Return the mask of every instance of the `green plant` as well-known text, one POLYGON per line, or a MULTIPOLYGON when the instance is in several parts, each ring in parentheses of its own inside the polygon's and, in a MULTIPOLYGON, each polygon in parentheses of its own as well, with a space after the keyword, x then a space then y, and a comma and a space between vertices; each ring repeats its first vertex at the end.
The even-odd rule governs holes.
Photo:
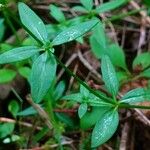
POLYGON ((93 17, 102 13, 113 10, 117 8, 122 5, 123 5, 129 1, 127 0, 116 0, 104 3, 100 5, 95 8, 93 8, 93 4, 94 5, 92 0, 80 0, 80 1, 82 5, 83 6, 77 6, 73 7, 73 10, 81 12, 86 14, 86 17, 93 17))
POLYGON ((111 95, 111 97, 107 97, 103 92, 103 94, 96 91, 98 93, 104 96, 104 98, 99 98, 92 93, 84 87, 81 84, 80 89, 80 93, 73 94, 65 96, 61 99, 67 100, 71 100, 80 103, 80 105, 78 111, 79 116, 81 119, 81 127, 85 129, 86 129, 94 125, 96 125, 95 126, 92 133, 92 147, 96 147, 104 143, 105 142, 113 135, 117 128, 119 121, 118 109, 123 107, 128 108, 141 107, 137 105, 129 105, 136 103, 145 101, 150 99, 150 94, 148 89, 139 88, 135 89, 132 90, 128 92, 122 97, 121 96, 118 100, 117 94, 118 95, 119 84, 116 73, 112 64, 109 58, 109 56, 105 55, 103 55, 101 59, 101 65, 102 77, 106 88, 111 95), (92 111, 86 115, 87 109, 91 106, 92 107, 92 111))
MULTIPOLYGON (((30 84, 31 90, 31 97, 30 101, 33 107, 31 107, 23 111, 18 113, 19 108, 16 102, 12 101, 8 109, 14 117, 21 115, 25 116, 36 113, 33 108, 38 108, 38 113, 44 115, 45 119, 45 125, 51 129, 53 128, 53 134, 61 149, 62 149, 61 142, 61 135, 63 131, 63 125, 58 122, 56 118, 64 118, 62 119, 66 124, 68 120, 71 122, 68 118, 65 121, 65 116, 54 114, 53 109, 56 106, 59 99, 67 100, 71 100, 80 103, 78 110, 78 114, 80 119, 81 127, 86 129, 95 125, 92 134, 92 138, 91 147, 94 148, 106 142, 113 135, 117 128, 119 121, 118 109, 123 108, 131 108, 150 109, 150 107, 136 105, 132 105, 135 103, 142 102, 150 99, 150 93, 148 89, 140 88, 135 89, 130 91, 123 96, 118 98, 119 86, 119 82, 115 70, 111 61, 111 56, 108 52, 104 53, 100 56, 101 60, 101 70, 104 83, 107 90, 107 94, 102 92, 93 90, 84 82, 65 66, 54 53, 55 51, 55 46, 63 44, 74 40, 82 36, 91 29, 96 26, 95 31, 99 28, 102 29, 101 35, 102 37, 100 44, 106 48, 108 40, 106 41, 102 23, 95 19, 84 22, 65 29, 61 32, 53 39, 49 39, 45 24, 43 22, 27 5, 23 3, 19 3, 18 7, 21 21, 24 28, 29 34, 31 36, 35 39, 38 44, 19 47, 8 51, 0 55, 0 64, 11 63, 21 61, 32 57, 32 67, 31 72, 25 69, 25 76, 29 76, 27 75, 30 74, 28 79, 30 84), (55 82, 56 74, 57 63, 66 70, 67 73, 75 78, 80 84, 80 92, 74 94, 63 96, 63 94, 65 87, 64 83, 60 82, 57 86, 55 82), (48 113, 48 117, 44 114, 43 109, 48 113), (91 107, 91 112, 87 111, 91 107)), ((1 129, 6 132, 2 134, 2 138, 12 133, 12 131, 14 128, 14 124, 9 125, 5 124, 5 126, 2 125, 1 129)), ((35 136, 36 142, 40 139, 45 135, 49 128, 44 128, 35 136)), ((91 2, 89 6, 85 3, 86 1, 81 1, 86 7, 86 9, 92 9, 91 2)), ((126 65, 123 60, 123 65, 121 65, 124 70, 127 71, 126 65)), ((97 8, 99 12, 104 12, 102 5, 100 8, 97 8)), ((96 40, 98 39, 97 35, 92 34, 96 40)), ((119 45, 113 45, 109 46, 115 48, 119 45)), ((60 18, 64 20, 64 17, 60 18)), ((109 5, 113 3, 108 3, 109 5)), ((105 7, 109 10, 106 6, 105 7)))
POLYGON ((101 22, 101 26, 100 24, 98 25, 94 28, 92 36, 90 37, 90 41, 91 49, 96 58, 101 59, 101 57, 105 54, 109 56, 114 66, 116 67, 117 73, 118 78, 121 84, 137 79, 143 77, 150 78, 150 68, 149 70, 150 64, 148 60, 150 59, 150 53, 148 52, 140 53, 142 54, 137 55, 133 61, 132 68, 132 70, 130 71, 127 66, 124 52, 122 48, 117 44, 113 42, 106 36, 105 32, 105 28, 103 24, 101 22), (115 58, 114 56, 115 53, 115 58), (139 71, 136 71, 137 70, 139 71))

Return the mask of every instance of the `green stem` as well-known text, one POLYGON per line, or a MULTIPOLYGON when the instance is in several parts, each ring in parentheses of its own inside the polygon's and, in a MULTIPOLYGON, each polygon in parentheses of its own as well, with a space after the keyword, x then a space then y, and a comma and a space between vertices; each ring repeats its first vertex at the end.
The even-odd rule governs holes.
POLYGON ((8 15, 6 10, 4 10, 2 11, 7 23, 14 34, 19 45, 21 43, 17 34, 17 32, 12 23, 10 20, 9 15, 8 15))
POLYGON ((115 104, 117 104, 113 101, 112 100, 112 99, 99 94, 95 91, 92 89, 85 83, 77 76, 69 69, 60 61, 58 57, 54 55, 58 63, 59 64, 60 64, 62 68, 64 68, 67 73, 71 76, 72 76, 81 84, 93 94, 99 98, 103 100, 108 103, 115 104))
POLYGON ((56 140, 57 140, 61 150, 63 150, 63 148, 61 144, 61 132, 58 124, 56 120, 55 121, 55 116, 53 110, 52 103, 52 99, 51 98, 45 101, 46 103, 46 112, 48 113, 49 119, 51 122, 54 129, 54 133, 56 140))
POLYGON ((118 108, 129 108, 127 109, 132 108, 145 109, 150 109, 150 106, 145 106, 135 105, 123 104, 119 104, 118 108))
POLYGON ((126 17, 133 15, 141 11, 141 10, 145 10, 145 8, 140 8, 142 9, 133 10, 129 12, 118 15, 112 17, 107 19, 107 20, 104 21, 104 23, 106 23, 114 21, 119 20, 126 17))

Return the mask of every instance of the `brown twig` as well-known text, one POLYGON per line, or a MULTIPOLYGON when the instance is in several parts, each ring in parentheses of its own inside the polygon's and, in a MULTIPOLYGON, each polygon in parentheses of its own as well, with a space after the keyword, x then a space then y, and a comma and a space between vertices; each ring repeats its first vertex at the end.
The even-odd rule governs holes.
MULTIPOLYGON (((33 125, 29 123, 20 121, 17 121, 13 119, 2 117, 0 117, 0 122, 9 123, 15 123, 16 125, 16 123, 23 126, 31 128, 33 128, 33 125)), ((42 127, 37 126, 36 129, 38 130, 42 130, 42 127)))
POLYGON ((47 114, 40 106, 40 105, 34 103, 30 97, 28 95, 27 100, 32 107, 37 111, 40 116, 44 121, 45 123, 49 128, 50 129, 52 129, 53 128, 51 123, 47 114))

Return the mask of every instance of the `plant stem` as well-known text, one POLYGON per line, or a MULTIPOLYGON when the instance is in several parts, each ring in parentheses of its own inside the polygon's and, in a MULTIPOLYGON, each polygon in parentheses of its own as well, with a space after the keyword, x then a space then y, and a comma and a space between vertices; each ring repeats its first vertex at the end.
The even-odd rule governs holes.
POLYGON ((120 104, 119 103, 118 108, 129 108, 127 109, 132 108, 145 109, 150 109, 150 106, 146 106, 136 105, 122 104, 120 104))
POLYGON ((63 150, 63 148, 61 144, 61 132, 59 126, 59 125, 55 119, 55 116, 53 110, 52 103, 52 99, 51 98, 46 100, 45 99, 46 105, 46 110, 48 114, 49 118, 51 121, 52 125, 54 129, 55 140, 56 139, 57 140, 61 150, 63 150))
POLYGON ((7 15, 7 10, 3 9, 5 10, 2 11, 4 16, 6 19, 6 21, 10 28, 14 34, 19 45, 21 43, 16 31, 16 30, 13 25, 11 21, 10 20, 8 13, 7 15))
POLYGON ((123 13, 119 15, 112 16, 112 17, 107 19, 107 20, 104 21, 104 23, 107 23, 111 21, 111 22, 114 21, 124 18, 128 16, 134 15, 135 14, 141 11, 141 10, 145 10, 145 8, 140 8, 142 9, 135 10, 129 11, 131 12, 123 13))
POLYGON ((99 94, 97 92, 92 89, 85 83, 77 76, 69 69, 60 61, 58 57, 54 55, 57 61, 61 66, 63 68, 64 68, 67 73, 71 76, 72 76, 81 84, 93 94, 99 98, 103 100, 108 103, 115 104, 117 104, 113 101, 112 100, 112 99, 99 94))

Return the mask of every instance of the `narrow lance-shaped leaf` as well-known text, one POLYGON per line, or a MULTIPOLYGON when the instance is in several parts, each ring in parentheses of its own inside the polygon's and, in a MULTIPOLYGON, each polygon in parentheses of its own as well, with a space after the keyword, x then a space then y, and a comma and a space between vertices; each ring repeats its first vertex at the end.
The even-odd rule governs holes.
POLYGON ((47 93, 56 75, 56 61, 53 55, 48 55, 48 52, 45 52, 37 58, 33 64, 31 72, 30 80, 31 90, 31 94, 34 101, 34 102, 39 103, 42 99, 47 93))
POLYGON ((29 31, 40 41, 43 43, 46 43, 48 40, 48 35, 46 29, 46 28, 43 22, 29 7, 25 4, 21 2, 20 1, 18 5, 20 18, 22 23, 27 29, 29 31))
POLYGON ((2 39, 4 34, 5 28, 4 23, 4 19, 1 19, 0 17, 0 42, 2 39))
POLYGON ((72 8, 75 12, 76 11, 87 13, 87 11, 84 7, 80 6, 76 6, 72 8))
POLYGON ((81 104, 83 96, 82 97, 81 93, 76 93, 74 94, 67 95, 61 98, 64 100, 71 100, 76 102, 80 102, 81 104))
POLYGON ((87 105, 86 103, 82 103, 79 107, 78 112, 79 118, 82 118, 85 114, 87 111, 88 106, 87 105))
POLYGON ((121 103, 131 103, 129 104, 141 102, 148 100, 149 95, 150 97, 150 92, 148 90, 141 88, 137 88, 135 89, 134 89, 126 93, 122 98, 121 103))
POLYGON ((93 5, 93 0, 80 0, 82 4, 86 9, 90 11, 92 9, 93 5))
POLYGON ((111 110, 107 112, 102 116, 100 117, 95 126, 92 133, 92 145, 91 143, 92 148, 93 148, 97 147, 101 145, 111 138, 112 136, 115 132, 117 128, 119 122, 119 118, 118 113, 116 110, 111 110))
POLYGON ((102 4, 96 8, 96 12, 99 13, 104 13, 104 12, 112 10, 122 5, 128 1, 126 0, 113 0, 113 1, 102 4))
POLYGON ((118 92, 119 86, 119 84, 115 70, 108 56, 107 55, 103 55, 102 57, 101 66, 102 76, 103 80, 105 83, 105 85, 110 93, 114 96, 116 96, 118 92))
POLYGON ((88 97, 90 92, 88 91, 90 90, 86 89, 83 85, 80 85, 80 92, 82 96, 83 94, 83 97, 88 97))
POLYGON ((54 18, 59 22, 61 23, 65 21, 66 20, 64 14, 62 12, 58 7, 54 5, 50 5, 49 7, 51 12, 50 13, 52 16, 54 18))
POLYGON ((93 35, 94 37, 101 46, 102 47, 104 48, 102 49, 106 49, 107 45, 108 47, 107 43, 105 31, 105 27, 103 23, 102 25, 102 22, 100 22, 94 27, 93 31, 93 35))
POLYGON ((40 50, 38 47, 34 46, 25 46, 23 47, 15 48, 0 55, 0 64, 2 64, 14 62, 23 60, 29 58, 39 52, 40 50))
POLYGON ((92 20, 82 23, 79 24, 71 27, 67 29, 66 29, 62 32, 56 36, 52 42, 53 45, 58 45, 68 42, 72 41, 76 39, 81 36, 87 32, 97 24, 99 22, 96 20, 92 20))

